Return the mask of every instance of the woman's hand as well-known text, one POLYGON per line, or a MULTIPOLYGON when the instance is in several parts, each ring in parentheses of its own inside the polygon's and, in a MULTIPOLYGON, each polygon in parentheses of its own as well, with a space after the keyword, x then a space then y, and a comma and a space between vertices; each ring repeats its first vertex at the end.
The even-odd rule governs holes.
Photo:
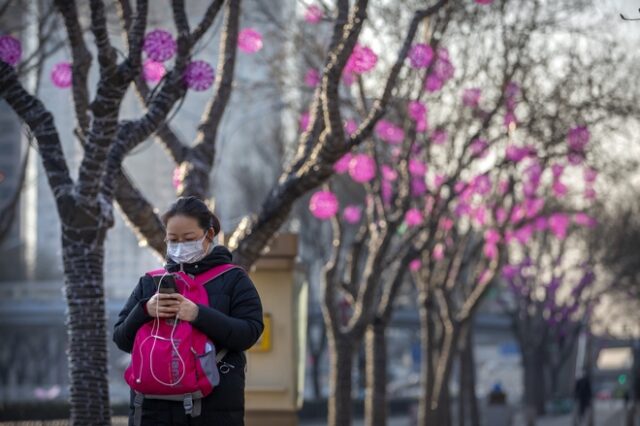
POLYGON ((181 295, 177 294, 172 294, 156 293, 147 301, 146 306, 147 313, 152 317, 163 318, 174 318, 179 311, 179 307, 181 303, 176 297, 181 295))
POLYGON ((172 295, 179 303, 178 307, 178 311, 176 317, 181 320, 191 322, 195 320, 198 314, 199 309, 197 304, 177 293, 172 295))

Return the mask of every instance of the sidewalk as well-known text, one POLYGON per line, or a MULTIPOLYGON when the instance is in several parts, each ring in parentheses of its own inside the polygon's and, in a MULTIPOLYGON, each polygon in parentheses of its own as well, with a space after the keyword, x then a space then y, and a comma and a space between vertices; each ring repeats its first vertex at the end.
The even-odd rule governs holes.
MULTIPOLYGON (((604 402, 597 402, 595 406, 595 411, 594 426, 624 426, 624 409, 621 401, 604 402)), ((573 418, 572 414, 558 416, 547 416, 540 418, 536 421, 536 426, 573 426, 573 418)), ((518 414, 514 422, 514 426, 524 426, 525 424, 523 416, 518 414)))

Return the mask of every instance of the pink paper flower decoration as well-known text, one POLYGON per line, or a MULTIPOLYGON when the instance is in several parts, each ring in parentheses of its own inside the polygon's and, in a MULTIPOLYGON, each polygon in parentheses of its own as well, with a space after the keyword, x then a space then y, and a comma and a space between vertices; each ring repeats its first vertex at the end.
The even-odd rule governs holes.
POLYGON ((406 212, 405 217, 405 221, 407 225, 407 226, 412 227, 419 226, 423 221, 423 214, 416 208, 411 208, 406 212))
POLYGON ((307 7, 305 12, 304 17, 305 22, 312 24, 316 24, 320 22, 324 15, 323 10, 319 6, 315 5, 311 5, 307 7))
POLYGON ((339 206, 338 200, 334 193, 330 191, 318 191, 312 195, 309 205, 309 208, 312 214, 317 218, 322 220, 326 220, 334 216, 338 212, 339 206))
POLYGON ((488 143, 485 139, 477 138, 472 141, 469 148, 472 155, 482 158, 486 157, 488 153, 488 143))
POLYGON ((12 36, 8 35, 0 36, 0 60, 1 60, 14 67, 20 61, 22 52, 21 45, 20 41, 12 36))
POLYGON ((377 55, 368 47, 356 44, 346 64, 345 69, 358 74, 368 72, 374 68, 378 59, 377 55))
POLYGON ((304 132, 308 130, 308 128, 310 121, 310 116, 309 112, 305 112, 300 116, 299 121, 299 127, 301 132, 304 132))
POLYGON ((355 79, 354 74, 353 72, 345 68, 342 75, 342 83, 346 86, 350 86, 354 83, 355 79))
POLYGON ((163 62, 157 62, 150 59, 146 59, 143 64, 143 76, 146 81, 152 83, 156 83, 160 81, 164 76, 166 72, 163 62))
POLYGON ((390 181, 382 180, 381 185, 382 198, 385 205, 389 205, 391 201, 393 194, 393 188, 390 181))
POLYGON ((529 150, 525 147, 519 147, 515 145, 510 145, 506 147, 505 158, 509 161, 515 162, 517 163, 521 161, 529 155, 529 150))
POLYGON ((591 228, 597 225, 597 220, 585 213, 581 212, 577 213, 575 213, 573 218, 575 223, 578 225, 587 227, 591 228))
POLYGON ((571 151, 583 152, 585 148, 589 141, 590 137, 590 132, 586 126, 578 126, 571 129, 568 134, 567 139, 568 145, 571 151))
POLYGON ((353 180, 359 183, 363 183, 368 182, 374 178, 376 173, 376 164, 374 159, 370 156, 366 154, 358 154, 353 157, 349 163, 349 173, 353 180))
POLYGON ((433 50, 430 45, 420 43, 420 44, 413 45, 408 55, 410 63, 413 68, 427 68, 431 62, 433 58, 434 54, 433 50))
POLYGON ((379 120, 375 127, 376 133, 380 139, 391 144, 398 144, 402 142, 404 138, 404 130, 400 127, 388 121, 384 120, 379 120))
POLYGON ((304 78, 304 82, 307 87, 311 87, 312 88, 316 87, 319 83, 321 78, 319 71, 315 69, 309 69, 306 73, 304 78))
POLYGON ((381 166, 382 177, 384 181, 385 180, 391 182, 396 180, 397 178, 397 172, 391 167, 385 164, 381 166))
POLYGON ((72 85, 72 64, 69 62, 60 62, 53 67, 51 74, 51 79, 54 85, 59 88, 66 88, 72 85))
POLYGON ((257 52, 262 49, 263 45, 262 35, 256 30, 252 28, 245 28, 239 32, 238 37, 238 48, 243 52, 252 54, 257 52))
POLYGON ((344 128, 348 135, 351 136, 355 134, 355 133, 358 129, 358 123, 354 120, 347 120, 345 123, 344 128))
POLYGON ((408 113, 411 119, 417 122, 425 119, 427 112, 427 107, 422 102, 418 101, 410 101, 408 105, 408 113))
POLYGON ((421 267, 422 263, 421 263, 420 259, 414 259, 410 262, 409 267, 410 271, 414 272, 418 271, 421 267))
POLYGON ((214 78, 214 70, 207 62, 200 60, 189 62, 184 72, 184 80, 188 88, 198 91, 203 91, 209 88, 213 84, 214 78))
POLYGON ((415 159, 410 159, 408 168, 411 175, 421 177, 425 175, 427 171, 427 165, 423 162, 419 160, 415 159))
POLYGON ((184 176, 180 167, 176 167, 173 172, 172 179, 172 186, 177 190, 180 188, 183 183, 184 176))
POLYGON ((333 167, 335 172, 339 174, 343 174, 349 170, 349 164, 352 158, 353 157, 351 153, 347 153, 344 155, 337 161, 336 162, 333 167))
POLYGON ((447 231, 451 230, 453 228, 454 222, 452 219, 444 217, 440 219, 439 224, 439 228, 446 232, 447 231))
POLYGON ((429 92, 432 93, 439 91, 444 85, 444 81, 442 79, 435 75, 429 75, 426 80, 424 88, 429 92))
POLYGON ((432 142, 437 145, 441 145, 445 143, 448 137, 448 133, 444 130, 435 130, 432 134, 431 139, 432 137, 432 142))
POLYGON ((438 188, 446 181, 447 177, 446 175, 440 174, 436 174, 434 177, 433 183, 435 188, 438 188))
POLYGON ((560 181, 561 180, 557 180, 553 182, 552 186, 552 190, 555 197, 560 198, 564 197, 567 194, 568 190, 567 186, 560 181))
POLYGON ((443 244, 439 243, 434 246, 433 253, 433 258, 437 261, 444 259, 444 248, 443 244))
POLYGON ((346 222, 351 224, 355 224, 360 222, 362 210, 360 206, 354 205, 350 205, 345 208, 343 212, 343 216, 346 222))
POLYGON ((592 184, 596 181, 598 175, 597 171, 589 167, 588 167, 584 169, 583 174, 585 182, 592 184))
POLYGON ((554 179, 559 179, 562 175, 564 171, 565 167, 564 165, 556 163, 551 166, 552 174, 554 179))
POLYGON ((497 245, 495 244, 485 243, 483 249, 484 256, 490 259, 494 259, 497 257, 498 253, 497 245))
POLYGON ((570 222, 569 218, 566 214, 560 213, 555 213, 549 217, 548 222, 548 226, 551 231, 558 239, 562 239, 566 238, 567 234, 567 230, 569 226, 570 222))
POLYGON ((163 62, 173 57, 177 50, 177 44, 172 35, 164 30, 158 29, 148 33, 145 37, 143 44, 143 49, 147 56, 154 61, 159 62, 163 62))
POLYGON ((462 101, 465 106, 472 108, 478 107, 480 101, 481 93, 481 88, 471 88, 469 89, 465 89, 462 96, 462 101))
POLYGON ((411 184, 411 194, 415 197, 423 195, 426 193, 427 189, 424 179, 412 179, 411 184))

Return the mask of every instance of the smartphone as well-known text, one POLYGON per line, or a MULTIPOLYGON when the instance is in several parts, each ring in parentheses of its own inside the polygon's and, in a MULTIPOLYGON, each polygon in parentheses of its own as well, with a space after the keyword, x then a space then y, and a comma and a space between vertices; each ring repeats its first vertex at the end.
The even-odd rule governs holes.
POLYGON ((177 287, 173 274, 169 274, 162 276, 153 276, 156 287, 159 287, 159 292, 165 294, 179 293, 177 287))

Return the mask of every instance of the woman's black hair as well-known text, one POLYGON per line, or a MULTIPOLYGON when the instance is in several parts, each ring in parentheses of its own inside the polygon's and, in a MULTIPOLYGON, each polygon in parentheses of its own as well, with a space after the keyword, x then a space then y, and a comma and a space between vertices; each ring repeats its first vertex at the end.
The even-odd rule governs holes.
POLYGON ((210 228, 214 228, 214 236, 218 234, 221 228, 219 219, 208 207, 203 201, 193 196, 191 196, 178 198, 162 216, 162 220, 166 228, 168 220, 175 216, 184 216, 196 219, 200 227, 206 231, 210 228))

